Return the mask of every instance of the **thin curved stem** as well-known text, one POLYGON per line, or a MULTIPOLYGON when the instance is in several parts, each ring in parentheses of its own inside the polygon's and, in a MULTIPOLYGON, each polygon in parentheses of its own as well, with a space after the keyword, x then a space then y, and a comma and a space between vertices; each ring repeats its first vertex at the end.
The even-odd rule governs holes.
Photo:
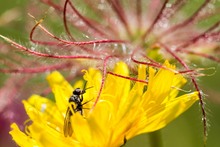
POLYGON ((73 64, 69 62, 66 62, 68 63, 53 65, 46 66, 31 68, 27 68, 29 67, 24 68, 8 69, 1 69, 0 67, 0 72, 3 73, 26 73, 30 74, 37 73, 41 73, 49 71, 58 70, 66 68, 72 67, 73 64))
POLYGON ((99 100, 102 90, 104 86, 105 80, 107 73, 107 63, 110 58, 115 57, 113 56, 108 56, 104 58, 103 63, 103 68, 102 72, 103 70, 102 77, 100 88, 96 99, 91 109, 91 111, 94 109, 99 100))
MULTIPOLYGON (((190 76, 191 80, 195 88, 198 93, 199 100, 202 114, 203 117, 202 118, 204 130, 203 129, 204 133, 203 131, 204 135, 204 144, 206 144, 207 136, 207 118, 205 110, 205 104, 203 100, 201 91, 196 81, 195 76, 191 75, 190 76)), ((161 43, 159 44, 164 47, 164 49, 176 59, 186 70, 190 70, 187 64, 179 57, 165 45, 161 43)))
POLYGON ((56 55, 48 54, 37 52, 26 47, 19 44, 4 36, 0 35, 1 39, 2 38, 13 46, 21 50, 36 56, 47 57, 51 58, 64 59, 88 59, 99 60, 103 60, 101 59, 103 58, 94 56, 86 55, 66 55, 68 56, 64 55, 56 55))
POLYGON ((148 84, 148 82, 144 80, 141 80, 134 78, 126 76, 125 76, 118 74, 108 71, 107 74, 113 75, 118 77, 126 79, 137 82, 148 84))
POLYGON ((173 33, 179 29, 184 28, 182 27, 186 26, 194 21, 197 17, 201 11, 210 1, 211 0, 205 0, 205 2, 195 11, 193 15, 184 21, 180 22, 182 23, 177 24, 165 31, 160 34, 158 38, 162 39, 167 34, 173 33))
POLYGON ((145 40, 145 39, 150 33, 153 29, 153 28, 158 21, 159 21, 161 16, 162 16, 162 13, 165 8, 166 5, 169 0, 165 0, 162 6, 162 7, 159 12, 155 18, 153 22, 150 26, 145 32, 142 37, 143 40, 145 40))

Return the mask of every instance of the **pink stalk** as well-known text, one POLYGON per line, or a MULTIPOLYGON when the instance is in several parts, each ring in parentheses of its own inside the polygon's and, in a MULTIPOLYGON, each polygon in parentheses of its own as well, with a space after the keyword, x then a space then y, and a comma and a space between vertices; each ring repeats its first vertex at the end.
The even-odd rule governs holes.
MULTIPOLYGON (((204 130, 203 129, 204 133, 203 131, 204 135, 204 142, 206 145, 207 135, 207 122, 205 108, 205 104, 202 97, 202 93, 201 92, 194 76, 192 75, 190 75, 190 77, 195 88, 198 93, 199 100, 202 114, 202 118, 204 130)), ((161 43, 159 44, 170 54, 183 66, 186 70, 190 70, 187 64, 179 57, 165 45, 161 43)))
MULTIPOLYGON (((67 4, 68 2, 69 4, 70 5, 72 9, 76 14, 86 25, 94 30, 102 36, 108 36, 103 32, 101 31, 97 28, 86 18, 79 13, 79 11, 77 11, 77 10, 71 2, 72 1, 66 0, 65 3, 64 7, 65 7, 66 10, 67 4)), ((68 28, 66 24, 65 23, 65 28, 68 28)), ((64 10, 64 15, 66 13, 64 10)))
POLYGON ((66 16, 67 12, 66 14, 67 8, 68 0, 66 0, 64 4, 63 17, 63 19, 64 27, 68 36, 69 36, 72 41, 76 41, 75 40, 71 33, 70 32, 70 31, 67 24, 67 18, 66 20, 67 17, 66 16))
MULTIPOLYGON (((101 40, 93 41, 77 42, 73 42, 64 40, 54 35, 41 25, 41 24, 43 20, 42 18, 40 21, 36 23, 36 24, 32 29, 30 35, 30 40, 35 43, 39 44, 48 45, 60 46, 73 45, 80 46, 81 48, 82 49, 87 52, 90 53, 97 55, 105 54, 102 51, 98 52, 96 52, 92 50, 85 47, 83 47, 83 45, 87 45, 90 44, 94 45, 95 43, 99 44, 106 43, 115 43, 115 41, 117 42, 117 40, 101 40), (58 41, 62 43, 59 44, 56 42, 38 41, 37 41, 33 39, 33 35, 37 27, 38 26, 48 35, 58 41)), ((118 41, 122 43, 119 39, 118 41)))
POLYGON ((196 12, 194 12, 194 14, 190 17, 184 21, 180 23, 175 25, 167 30, 161 33, 159 37, 161 39, 166 36, 166 35, 174 32, 178 30, 178 29, 182 29, 183 28, 194 21, 197 17, 201 11, 210 1, 211 0, 205 0, 205 2, 198 8, 196 12))
POLYGON ((166 5, 168 1, 169 0, 165 0, 162 6, 162 7, 154 20, 150 26, 145 32, 142 37, 143 40, 145 40, 145 39, 150 33, 155 25, 161 17, 161 16, 166 5))
MULTIPOLYGON (((105 12, 107 11, 103 11, 97 8, 97 4, 95 7, 94 5, 94 1, 88 0, 84 0, 85 3, 95 12, 98 17, 100 17, 100 20, 104 21, 102 22, 106 22, 106 24, 108 25, 101 29, 106 30, 110 30, 108 31, 112 33, 106 34, 106 33, 104 34, 109 36, 107 37, 115 36, 119 36, 119 32, 117 32, 115 27, 115 23, 113 23, 111 22, 111 18, 109 18, 109 16, 110 12, 108 10, 106 14, 105 12)), ((99 23, 98 28, 100 25, 99 23)))
POLYGON ((148 84, 148 82, 144 80, 141 80, 134 78, 126 76, 125 76, 118 74, 108 71, 107 74, 113 75, 118 77, 126 79, 137 82, 148 84))
POLYGON ((175 4, 172 4, 171 8, 169 8, 171 9, 166 12, 167 13, 163 13, 161 17, 165 17, 167 19, 171 18, 171 17, 175 15, 173 14, 175 14, 186 4, 187 0, 177 0, 173 3, 175 4))
POLYGON ((220 59, 214 56, 203 53, 186 50, 184 50, 180 52, 184 53, 193 54, 194 55, 203 57, 214 61, 220 63, 220 59))
POLYGON ((66 59, 89 59, 98 60, 102 60, 102 58, 100 57, 85 55, 68 55, 70 56, 66 55, 68 56, 62 55, 58 55, 46 54, 34 51, 15 42, 6 37, 5 37, 1 35, 0 36, 0 37, 4 39, 4 40, 8 42, 13 46, 14 46, 19 49, 21 49, 21 50, 36 56, 47 57, 51 58, 66 59))
POLYGON ((54 3, 50 0, 39 0, 42 2, 52 7, 56 10, 63 11, 63 8, 61 6, 54 3))
POLYGON ((59 43, 55 42, 49 42, 41 41, 37 41, 33 39, 33 34, 37 27, 40 26, 41 29, 48 35, 66 45, 66 44, 71 45, 75 45, 79 46, 93 44, 111 43, 125 43, 125 41, 121 40, 113 40, 105 39, 101 40, 87 41, 79 41, 81 42, 73 41, 67 41, 60 38, 54 35, 46 29, 41 25, 42 21, 42 20, 38 22, 37 22, 35 26, 32 29, 30 35, 30 40, 35 43, 47 45, 56 45, 59 43))
POLYGON ((180 51, 187 47, 192 45, 196 43, 199 39, 203 38, 208 37, 208 33, 212 31, 217 28, 220 24, 220 21, 217 22, 212 26, 204 32, 188 41, 185 43, 179 46, 176 50, 176 51, 180 51))
POLYGON ((99 100, 102 90, 104 86, 106 76, 107 72, 107 63, 110 58, 115 57, 113 56, 108 56, 104 58, 103 63, 103 68, 102 79, 100 88, 96 99, 91 109, 91 112, 95 107, 96 105, 99 100))
POLYGON ((126 30, 128 36, 131 37, 132 35, 132 33, 131 32, 127 21, 123 10, 119 1, 115 0, 108 0, 109 3, 112 7, 114 11, 117 15, 119 19, 124 26, 126 30))
POLYGON ((57 70, 67 68, 72 67, 73 64, 69 62, 66 62, 68 63, 53 65, 46 66, 31 68, 27 68, 29 67, 25 68, 9 69, 1 69, 0 67, 0 72, 5 73, 27 73, 31 74, 36 73, 41 73, 43 72, 57 70))
POLYGON ((218 39, 219 41, 220 31, 215 31, 217 32, 214 32, 207 34, 207 37, 210 37, 211 39, 215 39, 215 36, 217 40, 218 39))
POLYGON ((171 71, 175 73, 177 73, 179 72, 172 69, 168 68, 153 60, 146 56, 143 57, 146 58, 151 62, 146 62, 140 61, 134 58, 135 53, 138 51, 138 48, 134 50, 131 55, 131 60, 135 63, 145 65, 152 66, 153 67, 165 69, 171 71))
POLYGON ((137 1, 136 4, 136 10, 137 22, 138 24, 137 25, 140 30, 142 27, 142 0, 135 0, 137 1))

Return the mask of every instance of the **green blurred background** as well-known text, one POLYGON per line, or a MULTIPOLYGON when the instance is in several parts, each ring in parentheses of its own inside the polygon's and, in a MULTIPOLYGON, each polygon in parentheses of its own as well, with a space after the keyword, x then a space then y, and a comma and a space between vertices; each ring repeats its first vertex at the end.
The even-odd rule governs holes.
MULTIPOLYGON (((185 113, 178 118, 172 122, 166 127, 158 132, 151 134, 146 134, 138 136, 128 141, 125 146, 130 147, 143 147, 141 146, 151 147, 150 142, 150 137, 159 134, 163 143, 163 147, 199 147, 203 146, 203 130, 202 121, 199 103, 197 103, 185 113)), ((199 78, 199 83, 204 93, 207 94, 206 99, 206 108, 208 115, 209 128, 208 135, 207 147, 220 147, 220 67, 215 63, 211 62, 207 65, 216 68, 216 74, 212 76, 207 76, 199 78)), ((29 30, 25 24, 29 21, 28 16, 28 12, 27 8, 28 0, 1 0, 0 5, 0 34, 4 35, 16 40, 23 41, 27 41, 29 33, 27 30, 29 30), (12 13, 17 15, 11 15, 11 18, 5 17, 12 13)), ((5 141, 1 139, 4 134, 0 134, 0 145, 5 141)))

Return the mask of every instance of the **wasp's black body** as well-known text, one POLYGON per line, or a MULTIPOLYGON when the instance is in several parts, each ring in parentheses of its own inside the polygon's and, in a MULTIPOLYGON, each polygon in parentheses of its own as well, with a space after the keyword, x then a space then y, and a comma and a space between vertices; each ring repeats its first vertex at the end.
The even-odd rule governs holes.
POLYGON ((79 111, 82 116, 83 114, 83 110, 82 112, 83 107, 83 103, 82 105, 83 99, 83 95, 85 92, 85 90, 81 90, 80 88, 76 88, 73 92, 73 95, 69 98, 69 102, 71 105, 75 113, 79 111), (76 107, 75 110, 73 104, 70 103, 75 103, 76 107))
POLYGON ((72 136, 73 131, 71 123, 71 119, 69 118, 74 114, 72 113, 80 112, 81 115, 83 115, 83 105, 89 102, 90 101, 88 101, 84 103, 82 103, 83 101, 83 95, 85 92, 85 90, 81 90, 80 88, 76 88, 73 92, 73 94, 69 99, 70 106, 67 108, 66 115, 64 121, 64 135, 65 137, 70 136, 72 136), (74 106, 75 103, 75 108, 74 106), (73 112, 71 111, 73 110, 73 112))

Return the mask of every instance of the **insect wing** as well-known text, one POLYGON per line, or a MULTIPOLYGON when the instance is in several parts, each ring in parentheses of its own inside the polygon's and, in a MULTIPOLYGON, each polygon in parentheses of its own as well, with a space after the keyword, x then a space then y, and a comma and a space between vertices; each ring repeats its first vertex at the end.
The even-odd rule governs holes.
POLYGON ((72 113, 69 107, 67 109, 66 115, 64 119, 64 135, 65 137, 70 136, 72 136, 73 131, 71 123, 71 119, 72 113))

